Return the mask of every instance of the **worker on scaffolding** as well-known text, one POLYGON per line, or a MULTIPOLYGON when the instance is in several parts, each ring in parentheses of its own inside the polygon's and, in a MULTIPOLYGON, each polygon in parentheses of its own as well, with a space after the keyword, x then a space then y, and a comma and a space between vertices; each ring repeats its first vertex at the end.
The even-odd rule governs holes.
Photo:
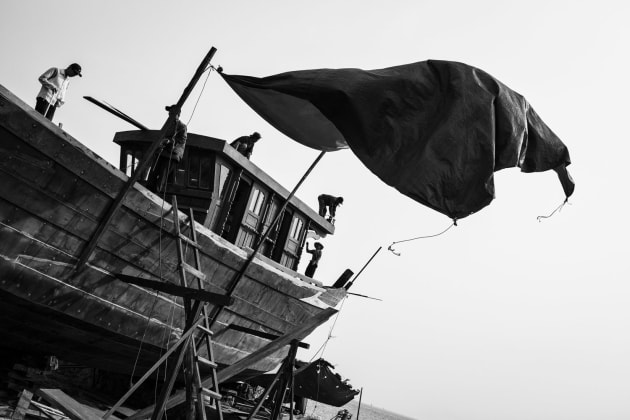
POLYGON ((169 113, 169 117, 162 145, 162 149, 159 155, 156 163, 149 175, 146 186, 153 192, 165 190, 167 180, 168 181, 176 171, 177 167, 183 156, 187 137, 187 126, 179 119, 181 111, 177 105, 165 106, 165 110, 169 113))

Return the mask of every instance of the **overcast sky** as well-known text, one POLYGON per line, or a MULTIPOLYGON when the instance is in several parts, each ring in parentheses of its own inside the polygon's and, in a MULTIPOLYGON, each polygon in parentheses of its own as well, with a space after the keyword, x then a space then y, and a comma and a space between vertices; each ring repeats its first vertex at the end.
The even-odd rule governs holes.
MULTIPOLYGON (((363 401, 423 420, 523 420, 630 419, 630 293, 627 237, 629 233, 626 159, 629 153, 629 3, 624 1, 326 1, 43 1, 1 0, 0 9, 1 84, 32 105, 39 89, 37 77, 51 66, 64 67, 75 61, 82 65, 84 77, 72 79, 64 107, 54 117, 70 134, 112 163, 118 163, 118 147, 110 141, 115 132, 133 128, 82 99, 85 94, 109 102, 149 127, 160 128, 166 117, 163 107, 176 101, 210 46, 218 48, 214 63, 222 65, 227 73, 264 76, 297 69, 353 67, 375 69, 429 59, 456 60, 481 68, 526 97, 546 123, 568 145, 573 163, 569 168, 578 186, 568 206, 551 218, 538 223, 537 216, 550 213, 565 199, 555 173, 523 174, 514 168, 496 174, 496 199, 490 206, 463 220, 443 236, 398 245, 398 257, 384 249, 393 241, 440 232, 451 224, 448 218, 406 198, 377 179, 348 151, 327 154, 297 196, 315 208, 320 192, 343 196, 346 202, 338 211, 336 234, 322 241, 326 247, 316 277, 330 285, 346 267, 358 271, 380 245, 384 247, 350 291, 380 298, 383 302, 352 297, 345 302, 324 355, 355 386, 364 388, 363 401)), ((251 159, 290 190, 318 153, 280 135, 244 104, 216 74, 211 74, 201 96, 201 82, 184 108, 182 117, 190 131, 230 140, 257 130, 263 135, 251 159)), ((327 336, 331 322, 309 338, 312 350, 299 355, 307 360, 327 336)))

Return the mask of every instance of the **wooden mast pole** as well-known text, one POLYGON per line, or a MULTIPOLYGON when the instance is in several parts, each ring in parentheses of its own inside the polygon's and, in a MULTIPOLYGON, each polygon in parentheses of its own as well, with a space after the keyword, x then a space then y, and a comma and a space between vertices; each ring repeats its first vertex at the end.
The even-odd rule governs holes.
MULTIPOLYGON (((89 258, 96 247, 100 239, 111 222, 114 216, 121 206, 126 196, 148 167, 152 161, 153 156, 160 146, 167 129, 172 123, 173 116, 169 115, 159 134, 145 153, 140 163, 125 185, 111 204, 80 256, 76 265, 76 269, 82 267, 89 258)), ((200 64, 192 78, 184 90, 175 107, 180 110, 203 73, 207 70, 210 62, 216 52, 216 48, 212 47, 200 64)))
MULTIPOLYGON (((282 215, 288 204, 299 188, 326 153, 325 151, 322 151, 313 162, 290 193, 279 210, 275 218, 258 241, 256 246, 247 260, 233 278, 226 292, 225 297, 229 299, 232 295, 247 269, 252 262, 268 236, 278 223, 282 216, 282 215)), ((211 329, 218 318, 223 308, 222 304, 214 307, 209 323, 211 329)))

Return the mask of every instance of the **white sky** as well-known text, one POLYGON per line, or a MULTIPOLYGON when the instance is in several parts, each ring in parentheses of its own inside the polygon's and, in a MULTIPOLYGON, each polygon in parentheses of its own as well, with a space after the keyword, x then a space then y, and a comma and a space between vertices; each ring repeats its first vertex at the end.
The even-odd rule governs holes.
MULTIPOLYGON (((41 1, 1 0, 0 83, 32 105, 39 88, 37 77, 51 66, 64 67, 77 60, 83 67, 85 76, 71 81, 66 104, 55 117, 70 134, 113 163, 118 163, 118 147, 111 142, 114 132, 133 128, 82 99, 87 94, 113 104, 149 127, 159 128, 166 117, 163 107, 176 101, 210 46, 219 48, 213 63, 222 65, 227 73, 263 76, 291 70, 328 67, 380 68, 433 58, 459 61, 482 68, 524 96, 569 148, 574 164, 569 168, 577 184, 576 193, 561 213, 540 223, 535 216, 550 213, 564 198, 555 173, 523 174, 512 168, 496 175, 496 199, 489 207, 465 219, 443 236, 399 245, 400 258, 383 249, 350 291, 382 298, 381 302, 352 297, 345 303, 324 356, 356 386, 365 388, 363 401, 422 420, 630 419, 630 294, 627 237, 630 230, 625 212, 629 205, 625 159, 630 151, 628 131, 630 7, 625 1, 318 1, 41 1)), ((348 151, 327 154, 297 196, 315 207, 317 194, 324 192, 346 197, 337 217, 337 234, 324 240, 325 249, 317 277, 330 285, 346 267, 357 272, 377 248, 408 237, 437 233, 447 227, 451 220, 410 200, 379 181, 348 151)), ((258 130, 263 136, 251 159, 290 190, 318 153, 288 140, 251 111, 217 76, 211 75, 188 130, 229 140, 258 130)), ((331 323, 309 338, 313 350, 321 347, 331 323)), ((183 120, 188 121, 201 84, 184 107, 183 120)))

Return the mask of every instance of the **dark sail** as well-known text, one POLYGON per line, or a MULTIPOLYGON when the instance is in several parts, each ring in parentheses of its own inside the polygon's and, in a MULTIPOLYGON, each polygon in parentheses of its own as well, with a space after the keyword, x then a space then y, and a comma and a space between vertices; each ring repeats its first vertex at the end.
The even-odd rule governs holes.
POLYGON ((431 60, 378 70, 344 69, 325 69, 288 72, 263 78, 222 74, 226 81, 244 101, 271 124, 292 139, 312 148, 330 151, 349 147, 369 169, 385 182, 411 198, 452 218, 460 219, 488 205, 494 197, 494 172, 508 167, 519 167, 524 172, 539 172, 552 169, 558 172, 566 197, 572 194, 575 185, 566 171, 570 161, 568 149, 543 121, 524 98, 485 72, 462 63, 431 60))

